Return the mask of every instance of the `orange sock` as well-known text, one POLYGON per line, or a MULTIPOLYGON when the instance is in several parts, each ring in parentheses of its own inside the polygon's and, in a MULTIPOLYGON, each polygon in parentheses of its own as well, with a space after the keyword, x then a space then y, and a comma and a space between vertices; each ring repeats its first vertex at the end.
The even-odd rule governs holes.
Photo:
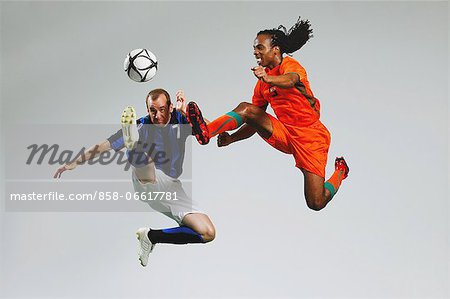
POLYGON ((235 112, 233 111, 232 111, 220 117, 208 124, 208 128, 210 137, 211 138, 223 132, 236 129, 237 128, 242 125, 243 121, 242 122, 242 117, 235 112))
POLYGON ((325 182, 324 187, 330 191, 331 195, 330 201, 335 194, 338 190, 341 184, 343 176, 344 176, 343 171, 337 169, 329 179, 325 182))

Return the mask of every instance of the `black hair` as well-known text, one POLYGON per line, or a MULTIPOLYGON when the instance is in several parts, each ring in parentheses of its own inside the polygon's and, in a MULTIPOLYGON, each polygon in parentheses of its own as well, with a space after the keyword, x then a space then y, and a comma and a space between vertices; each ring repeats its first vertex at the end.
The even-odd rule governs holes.
POLYGON ((285 27, 281 25, 276 29, 268 29, 260 31, 257 35, 265 34, 270 35, 272 39, 271 44, 273 46, 279 46, 282 55, 284 53, 290 54, 300 49, 309 39, 313 37, 311 28, 309 20, 301 20, 301 17, 299 17, 296 23, 287 31, 285 27))

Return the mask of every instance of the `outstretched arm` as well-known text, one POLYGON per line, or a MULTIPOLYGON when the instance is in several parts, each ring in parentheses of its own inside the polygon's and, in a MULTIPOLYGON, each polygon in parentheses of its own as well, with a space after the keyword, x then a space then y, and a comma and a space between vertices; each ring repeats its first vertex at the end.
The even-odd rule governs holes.
POLYGON ((54 175, 54 178, 60 178, 62 173, 67 170, 71 170, 75 169, 78 165, 82 164, 85 162, 93 159, 104 152, 111 150, 111 145, 109 141, 108 140, 104 140, 104 141, 98 143, 92 146, 88 149, 81 155, 79 156, 73 161, 58 168, 54 175))

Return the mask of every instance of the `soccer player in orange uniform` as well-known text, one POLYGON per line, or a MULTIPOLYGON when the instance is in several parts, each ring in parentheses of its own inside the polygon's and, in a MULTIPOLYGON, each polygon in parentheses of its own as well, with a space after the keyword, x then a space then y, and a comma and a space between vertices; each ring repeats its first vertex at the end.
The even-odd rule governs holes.
POLYGON ((349 169, 343 157, 335 159, 335 171, 325 183, 325 170, 331 137, 329 132, 320 120, 320 102, 312 93, 305 69, 294 59, 288 56, 283 56, 284 53, 290 54, 301 48, 312 36, 309 20, 304 21, 299 18, 296 24, 287 32, 284 26, 280 26, 276 29, 264 30, 258 33, 254 43, 254 54, 258 63, 257 67, 252 68, 254 75, 259 79, 254 89, 252 104, 244 102, 240 103, 235 109, 208 124, 204 121, 199 108, 194 102, 188 104, 188 119, 200 144, 207 144, 210 138, 218 135, 218 146, 225 146, 237 141, 246 139, 257 133, 270 145, 283 152, 294 155, 296 165, 302 172, 304 176, 305 196, 308 207, 314 210, 322 210, 336 193, 343 179, 347 177, 349 169), (264 112, 269 104, 275 112, 276 117, 264 112), (225 132, 242 126, 238 131, 231 135, 225 132))

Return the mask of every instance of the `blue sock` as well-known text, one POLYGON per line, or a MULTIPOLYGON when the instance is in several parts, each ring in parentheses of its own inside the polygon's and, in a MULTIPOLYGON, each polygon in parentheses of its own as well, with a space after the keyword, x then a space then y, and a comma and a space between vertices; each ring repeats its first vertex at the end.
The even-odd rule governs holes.
POLYGON ((160 243, 180 244, 197 243, 204 243, 202 236, 190 228, 186 226, 177 227, 159 230, 155 230, 149 229, 148 236, 150 240, 153 244, 160 243))

